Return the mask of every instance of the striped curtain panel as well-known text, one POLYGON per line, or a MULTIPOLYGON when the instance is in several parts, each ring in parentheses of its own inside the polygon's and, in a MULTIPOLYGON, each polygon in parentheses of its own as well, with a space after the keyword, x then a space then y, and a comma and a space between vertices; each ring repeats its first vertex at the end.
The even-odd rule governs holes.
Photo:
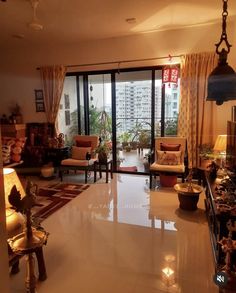
POLYGON ((215 103, 210 101, 206 101, 207 91, 207 83, 208 77, 212 70, 216 67, 218 59, 216 54, 213 52, 208 52, 206 53, 186 54, 181 58, 180 103, 178 125, 178 136, 185 137, 187 138, 189 168, 194 168, 198 166, 198 147, 203 143, 213 143, 214 123, 214 113, 215 103))
POLYGON ((60 65, 53 65, 55 66, 41 67, 40 69, 41 79, 43 87, 44 96, 45 110, 48 124, 49 123, 53 123, 55 126, 55 131, 57 135, 58 133, 57 118, 57 114, 58 114, 61 96, 63 89, 64 81, 66 72, 66 68, 64 66, 60 65))

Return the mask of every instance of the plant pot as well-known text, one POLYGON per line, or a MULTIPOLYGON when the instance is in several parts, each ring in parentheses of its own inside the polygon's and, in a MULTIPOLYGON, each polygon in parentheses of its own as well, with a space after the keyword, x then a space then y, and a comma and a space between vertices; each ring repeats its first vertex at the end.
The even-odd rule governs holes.
POLYGON ((188 183, 179 183, 181 184, 176 184, 174 187, 178 195, 179 203, 179 207, 184 210, 193 211, 197 209, 197 205, 199 198, 200 193, 204 190, 203 189, 201 186, 194 184, 192 184, 192 189, 190 192, 188 189, 188 183))
POLYGON ((103 152, 99 153, 98 154, 98 159, 100 163, 106 163, 108 158, 107 154, 103 152))
POLYGON ((177 175, 169 174, 162 174, 161 172, 160 177, 160 182, 161 186, 166 187, 173 187, 177 182, 177 175))
POLYGON ((45 165, 45 167, 44 165, 41 169, 41 173, 44 178, 49 178, 53 176, 54 172, 54 167, 45 165))

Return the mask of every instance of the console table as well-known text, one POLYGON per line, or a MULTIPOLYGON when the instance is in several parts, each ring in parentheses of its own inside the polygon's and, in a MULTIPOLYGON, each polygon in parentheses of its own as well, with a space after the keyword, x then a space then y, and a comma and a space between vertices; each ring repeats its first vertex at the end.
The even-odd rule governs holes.
MULTIPOLYGON (((210 178, 209 173, 205 171, 206 189, 206 197, 205 204, 209 225, 211 240, 216 267, 217 268, 221 267, 225 262, 225 255, 222 251, 220 244, 218 243, 223 237, 227 237, 229 233, 228 229, 226 225, 229 220, 236 221, 236 214, 235 209, 233 210, 226 207, 229 206, 219 201, 219 195, 216 193, 220 191, 216 181, 216 180, 210 178)), ((231 239, 236 239, 236 234, 234 231, 231 239)), ((236 254, 233 255, 233 260, 236 261, 236 254)))

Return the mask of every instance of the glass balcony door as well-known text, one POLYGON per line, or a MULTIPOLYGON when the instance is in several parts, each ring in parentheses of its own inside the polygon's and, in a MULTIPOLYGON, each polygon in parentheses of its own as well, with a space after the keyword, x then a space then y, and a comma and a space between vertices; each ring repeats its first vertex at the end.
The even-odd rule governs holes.
POLYGON ((152 82, 152 73, 151 69, 146 71, 141 71, 123 72, 115 74, 116 86, 116 140, 117 168, 119 171, 134 172, 145 172, 147 167, 148 167, 146 158, 150 150, 151 144, 151 116, 152 82))

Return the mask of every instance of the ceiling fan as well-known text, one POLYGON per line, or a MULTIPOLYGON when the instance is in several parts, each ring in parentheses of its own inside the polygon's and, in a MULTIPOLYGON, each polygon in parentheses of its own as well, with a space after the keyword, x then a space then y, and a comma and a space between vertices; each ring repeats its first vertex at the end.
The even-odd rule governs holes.
POLYGON ((43 29, 43 25, 39 23, 38 19, 37 18, 36 11, 39 4, 40 0, 29 0, 31 4, 33 11, 33 16, 32 21, 28 24, 30 28, 31 28, 38 31, 43 29))

